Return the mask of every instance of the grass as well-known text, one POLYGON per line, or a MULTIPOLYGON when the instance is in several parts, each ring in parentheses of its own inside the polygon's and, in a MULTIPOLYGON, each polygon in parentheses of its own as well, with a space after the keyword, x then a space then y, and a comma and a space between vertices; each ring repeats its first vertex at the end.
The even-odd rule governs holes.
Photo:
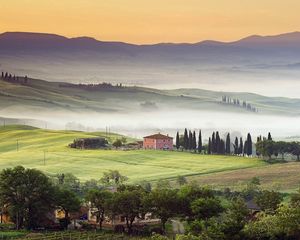
POLYGON ((300 185, 300 162, 289 162, 291 163, 286 163, 269 165, 256 167, 223 172, 195 177, 195 176, 189 178, 190 181, 196 181, 201 184, 212 184, 219 188, 223 188, 230 187, 238 190, 243 187, 244 187, 247 182, 254 177, 259 177, 262 187, 266 189, 275 190, 285 192, 293 192, 299 189, 300 185))
POLYGON ((190 89, 162 90, 138 87, 129 87, 120 89, 116 88, 112 89, 102 89, 95 91, 88 91, 76 88, 71 88, 59 87, 60 83, 50 82, 34 79, 30 79, 28 85, 14 84, 0 80, 0 107, 10 110, 15 113, 27 111, 33 112, 46 111, 58 111, 62 110, 69 113, 80 112, 107 112, 111 113, 116 112, 124 112, 124 108, 127 112, 134 111, 143 111, 148 109, 141 108, 141 103, 148 101, 155 102, 160 109, 169 109, 176 105, 176 109, 193 110, 205 110, 209 111, 212 109, 215 111, 250 113, 244 109, 235 107, 228 105, 220 104, 221 95, 225 95, 244 100, 251 103, 259 109, 259 114, 299 115, 300 99, 278 98, 273 98, 247 93, 229 93, 203 90, 199 89, 190 89))
MULTIPOLYGON (((179 175, 192 177, 231 171, 256 167, 263 167, 267 163, 255 158, 244 158, 232 156, 218 156, 202 155, 183 152, 170 151, 136 150, 129 151, 113 150, 81 150, 68 148, 68 144, 78 137, 88 137, 103 136, 105 133, 90 133, 74 131, 63 131, 45 130, 24 126, 10 126, 0 128, 0 169, 22 165, 29 168, 35 168, 49 174, 64 173, 69 172, 73 174, 83 181, 91 179, 100 179, 104 171, 111 170, 118 170, 123 174, 129 177, 129 182, 133 183, 143 181, 141 180, 154 181, 162 179, 174 179, 179 175), (45 152, 45 162, 44 159, 44 150, 45 152), (17 140, 18 142, 18 151, 17 148, 17 140)), ((112 134, 109 138, 114 139, 119 135, 112 134)))

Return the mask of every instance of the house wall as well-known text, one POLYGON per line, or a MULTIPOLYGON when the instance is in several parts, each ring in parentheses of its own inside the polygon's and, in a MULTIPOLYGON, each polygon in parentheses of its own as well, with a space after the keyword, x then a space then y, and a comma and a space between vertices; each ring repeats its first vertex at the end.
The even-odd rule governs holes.
POLYGON ((173 140, 171 139, 157 139, 156 142, 156 149, 164 150, 163 149, 173 150, 173 140))
POLYGON ((145 149, 155 149, 162 150, 164 149, 173 150, 173 139, 158 139, 144 138, 143 147, 145 149))
POLYGON ((146 149, 156 149, 156 141, 155 139, 145 138, 144 139, 143 144, 143 148, 146 149))

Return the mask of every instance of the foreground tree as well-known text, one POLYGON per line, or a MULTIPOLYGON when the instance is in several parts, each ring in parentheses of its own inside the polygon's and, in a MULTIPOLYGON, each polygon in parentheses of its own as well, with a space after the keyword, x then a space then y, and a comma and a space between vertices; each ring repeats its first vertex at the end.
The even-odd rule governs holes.
POLYGON ((111 170, 107 172, 105 172, 103 173, 103 177, 101 178, 101 182, 102 182, 109 185, 109 184, 113 184, 118 185, 128 180, 128 178, 120 173, 118 170, 111 170))
POLYGON ((96 215, 100 230, 102 230, 102 224, 105 219, 105 215, 109 210, 109 206, 111 205, 112 201, 112 193, 104 190, 98 190, 94 189, 89 191, 86 197, 86 200, 90 202, 92 207, 96 209, 95 215, 96 215))
POLYGON ((111 212, 112 216, 119 215, 120 215, 124 216, 129 235, 130 234, 131 234, 134 220, 139 217, 143 212, 143 207, 142 202, 143 196, 145 192, 141 187, 129 186, 122 186, 117 190, 119 191, 114 194, 110 207, 111 205, 111 212))
POLYGON ((80 209, 81 205, 80 199, 78 198, 74 192, 68 189, 57 189, 56 192, 55 197, 56 195, 56 202, 57 208, 58 208, 63 211, 65 215, 64 218, 64 227, 66 230, 69 223, 70 223, 69 214, 72 212, 76 212, 80 209))
POLYGON ((46 214, 50 211, 54 209, 55 203, 55 189, 47 177, 40 171, 33 169, 26 169, 21 166, 17 166, 19 167, 5 169, 0 174, 0 200, 8 209, 11 217, 16 225, 16 229, 21 229, 24 225, 28 229, 33 229, 39 226, 41 220, 45 219, 46 214))
POLYGON ((178 203, 177 191, 172 189, 164 188, 162 189, 157 189, 153 190, 150 194, 146 196, 144 200, 144 204, 148 212, 150 212, 156 216, 161 220, 162 228, 165 232, 166 228, 166 223, 168 220, 176 215, 178 211, 178 203))
POLYGON ((273 213, 274 213, 283 199, 281 194, 278 192, 265 190, 261 192, 255 197, 255 201, 262 210, 266 212, 273 213))

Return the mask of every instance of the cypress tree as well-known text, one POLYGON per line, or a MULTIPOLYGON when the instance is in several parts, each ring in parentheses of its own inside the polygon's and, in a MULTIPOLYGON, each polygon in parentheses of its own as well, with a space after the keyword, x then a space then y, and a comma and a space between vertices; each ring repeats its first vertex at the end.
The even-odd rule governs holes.
POLYGON ((240 137, 240 141, 239 150, 238 154, 243 154, 243 141, 242 137, 240 137))
POLYGON ((223 139, 220 140, 219 149, 219 154, 225 154, 225 143, 223 139))
POLYGON ((201 153, 202 151, 202 134, 200 129, 198 139, 198 152, 201 153))
POLYGON ((192 148, 196 153, 197 146, 196 133, 197 132, 193 131, 193 139, 192 144, 192 148))
POLYGON ((185 127, 184 136, 184 146, 183 146, 186 151, 188 148, 188 133, 186 128, 185 127))
POLYGON ((220 150, 221 148, 220 143, 221 141, 218 130, 216 133, 216 152, 220 154, 221 154, 220 150))
POLYGON ((188 149, 191 150, 193 149, 193 135, 191 131, 189 131, 188 142, 188 149))
POLYGON ((272 141, 272 137, 270 131, 268 134, 268 140, 272 141))
POLYGON ((212 154, 216 153, 216 143, 215 132, 213 132, 211 142, 211 153, 214 153, 212 154))
POLYGON ((225 150, 226 154, 230 154, 231 152, 230 146, 231 146, 230 134, 228 132, 226 139, 226 145, 225 150))
POLYGON ((212 152, 212 141, 210 137, 209 136, 208 147, 208 151, 207 149, 208 154, 211 154, 212 152))
POLYGON ((177 130, 176 139, 176 145, 177 151, 180 147, 180 141, 179 137, 179 133, 177 130))
POLYGON ((244 143, 243 156, 245 155, 249 155, 247 153, 248 146, 248 142, 247 139, 244 143))
POLYGON ((236 156, 239 152, 239 142, 237 137, 235 138, 234 149, 234 153, 236 156))
POLYGON ((250 133, 248 133, 247 138, 247 155, 250 156, 252 155, 252 139, 250 133))

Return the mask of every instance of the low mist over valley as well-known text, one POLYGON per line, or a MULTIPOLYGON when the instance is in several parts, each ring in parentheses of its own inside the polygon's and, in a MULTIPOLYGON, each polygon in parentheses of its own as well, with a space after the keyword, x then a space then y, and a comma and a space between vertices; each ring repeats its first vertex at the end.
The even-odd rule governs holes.
POLYGON ((89 85, 83 84, 74 84, 58 82, 51 82, 21 77, 15 77, 10 80, 4 76, 4 80, 0 80, 0 117, 1 124, 27 124, 42 128, 63 129, 71 130, 92 131, 98 130, 122 133, 134 137, 140 138, 147 134, 155 132, 167 132, 174 136, 176 131, 184 128, 195 129, 202 129, 203 133, 207 135, 217 129, 223 133, 230 132, 237 136, 244 135, 250 131, 254 134, 263 134, 271 131, 275 137, 283 138, 300 135, 300 127, 298 123, 300 119, 300 99, 267 97, 260 95, 248 93, 228 92, 219 92, 196 89, 185 89, 161 90, 152 88, 134 87, 119 84, 115 85, 106 83, 89 85))

